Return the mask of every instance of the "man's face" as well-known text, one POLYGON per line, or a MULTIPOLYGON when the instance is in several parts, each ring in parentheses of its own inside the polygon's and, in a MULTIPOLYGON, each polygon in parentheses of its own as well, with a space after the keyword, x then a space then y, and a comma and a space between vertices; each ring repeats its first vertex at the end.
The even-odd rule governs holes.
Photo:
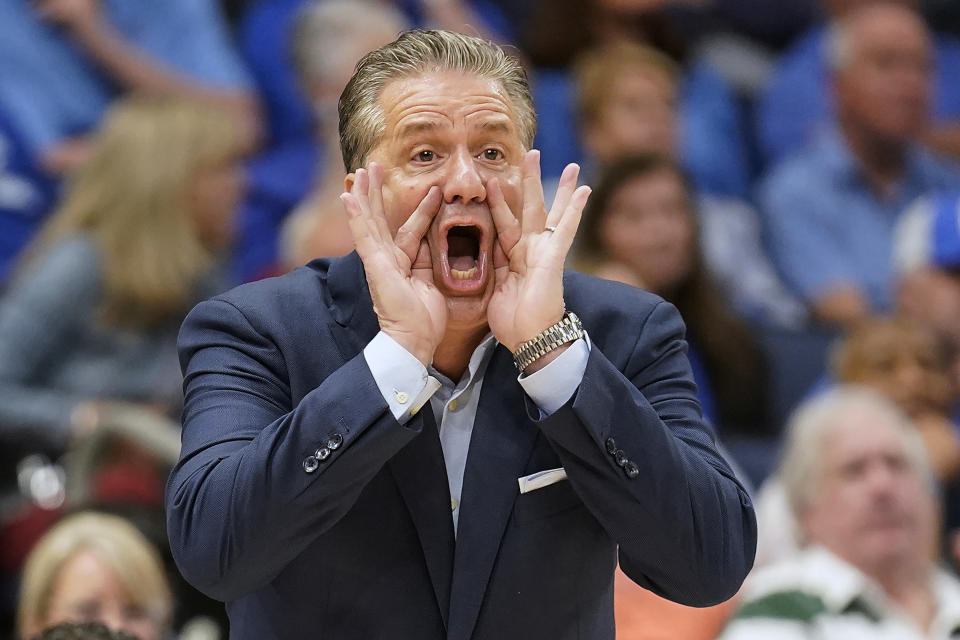
POLYGON ((824 546, 867 573, 873 573, 891 562, 907 560, 919 561, 929 552, 935 523, 934 503, 920 476, 911 464, 902 443, 889 423, 890 418, 878 410, 864 408, 836 416, 843 423, 829 433, 823 444, 820 475, 814 496, 801 515, 801 525, 810 541, 824 546))
POLYGON ((932 83, 932 53, 928 33, 920 18, 906 9, 885 6, 858 13, 850 27, 850 58, 846 67, 837 73, 835 87, 837 106, 840 116, 855 122, 875 135, 893 141, 908 142, 920 134, 927 123, 931 103, 932 83))
POLYGON ((525 153, 512 104, 499 82, 475 74, 444 71, 395 80, 386 85, 379 101, 385 120, 385 131, 368 158, 384 167, 384 206, 388 224, 394 233, 408 218, 435 184, 443 194, 440 208, 427 233, 434 283, 448 300, 448 327, 478 327, 486 324, 486 308, 494 287, 493 253, 496 234, 487 199, 488 181, 496 177, 512 212, 521 211, 521 162, 525 153))

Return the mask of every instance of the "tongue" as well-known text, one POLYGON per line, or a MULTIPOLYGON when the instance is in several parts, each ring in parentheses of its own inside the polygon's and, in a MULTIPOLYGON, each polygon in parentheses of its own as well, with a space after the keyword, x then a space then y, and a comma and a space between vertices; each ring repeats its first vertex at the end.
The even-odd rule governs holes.
POLYGON ((456 270, 463 271, 469 270, 477 264, 475 257, 477 246, 476 240, 468 237, 451 235, 448 239, 448 255, 451 268, 456 270))
POLYGON ((477 265, 476 259, 469 255, 463 255, 455 256, 451 255, 449 258, 449 262, 452 269, 460 271, 466 271, 477 265))

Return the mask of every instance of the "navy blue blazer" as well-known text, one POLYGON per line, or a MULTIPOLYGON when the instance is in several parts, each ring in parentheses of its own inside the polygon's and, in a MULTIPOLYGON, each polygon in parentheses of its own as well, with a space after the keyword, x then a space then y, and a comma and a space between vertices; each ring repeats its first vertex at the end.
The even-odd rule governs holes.
POLYGON ((702 421, 686 353, 682 322, 674 307, 649 293, 569 271, 565 276, 565 304, 580 316, 593 344, 584 378, 572 400, 545 419, 520 388, 508 349, 498 345, 485 375, 465 471, 458 532, 454 537, 444 462, 433 413, 425 409, 403 426, 393 419, 361 352, 379 330, 358 256, 318 261, 282 277, 248 284, 195 307, 179 334, 185 393, 182 454, 167 488, 168 529, 174 556, 184 576, 200 590, 227 602, 232 638, 523 640, 614 639, 612 579, 618 556, 626 575, 659 595, 691 606, 711 605, 733 596, 752 565, 757 528, 750 499, 718 452, 702 421), (520 495, 516 478, 563 465, 569 479, 520 495))

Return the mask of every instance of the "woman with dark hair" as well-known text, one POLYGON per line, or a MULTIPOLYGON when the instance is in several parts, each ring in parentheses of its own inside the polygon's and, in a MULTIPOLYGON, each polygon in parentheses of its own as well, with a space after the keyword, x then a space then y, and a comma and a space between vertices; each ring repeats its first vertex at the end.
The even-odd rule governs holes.
POLYGON ((706 269, 700 248, 695 209, 689 185, 681 170, 669 159, 648 155, 627 157, 615 162, 602 174, 585 210, 579 236, 578 265, 582 270, 652 291, 675 305, 686 323, 691 362, 704 414, 723 435, 761 435, 768 430, 766 368, 762 352, 749 327, 735 314, 706 269))

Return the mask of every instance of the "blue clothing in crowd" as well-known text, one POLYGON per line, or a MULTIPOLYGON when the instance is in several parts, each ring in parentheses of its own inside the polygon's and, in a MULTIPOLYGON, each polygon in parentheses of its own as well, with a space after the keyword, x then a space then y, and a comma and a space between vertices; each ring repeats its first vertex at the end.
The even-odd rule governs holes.
MULTIPOLYGON (((115 95, 116 89, 72 40, 63 28, 39 19, 30 0, 4 0, 0 5, 0 104, 31 154, 36 157, 66 137, 88 132, 94 127, 115 95)), ((104 0, 100 3, 109 23, 141 50, 177 71, 221 89, 248 88, 247 75, 229 43, 229 35, 219 13, 218 4, 212 0, 104 0)))
POLYGON ((904 176, 889 198, 881 198, 869 184, 839 131, 823 131, 816 144, 780 164, 761 185, 759 197, 765 220, 770 252, 786 283, 808 302, 838 285, 856 285, 863 290, 875 312, 889 309, 892 301, 892 273, 891 254, 893 230, 900 215, 913 200, 929 192, 960 187, 960 175, 956 167, 917 146, 910 151, 904 176))
MULTIPOLYGON (((823 128, 831 126, 830 77, 827 56, 827 27, 818 27, 801 38, 784 54, 771 77, 771 81, 757 108, 757 134, 759 147, 768 162, 772 163, 810 144, 823 128)), ((933 114, 935 120, 960 119, 960 41, 947 35, 934 35, 935 69, 933 114)))
POLYGON ((0 110, 0 290, 5 285, 18 255, 38 228, 54 201, 56 193, 55 182, 39 170, 26 152, 23 144, 4 114, 0 110))
POLYGON ((264 152, 247 165, 247 193, 238 213, 238 236, 232 259, 231 276, 234 282, 246 282, 276 274, 279 262, 278 249, 280 230, 285 218, 308 194, 311 186, 319 177, 322 151, 312 136, 298 141, 291 141, 284 145, 264 152))

